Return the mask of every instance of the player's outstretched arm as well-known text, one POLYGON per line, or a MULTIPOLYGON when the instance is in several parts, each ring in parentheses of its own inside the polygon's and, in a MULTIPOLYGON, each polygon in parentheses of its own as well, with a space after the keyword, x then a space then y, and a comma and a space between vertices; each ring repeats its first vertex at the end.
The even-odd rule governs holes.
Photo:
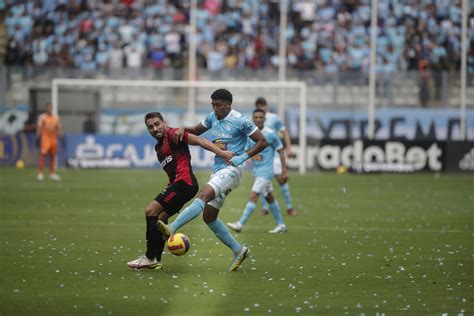
POLYGON ((266 139, 261 130, 257 129, 256 129, 254 133, 249 136, 255 143, 255 145, 246 151, 249 156, 250 157, 254 156, 267 147, 268 144, 266 139))
POLYGON ((281 178, 283 181, 287 181, 288 179, 287 171, 286 160, 284 150, 284 148, 282 148, 278 150, 279 156, 280 156, 281 164, 282 169, 281 178))
POLYGON ((186 131, 190 134, 196 135, 200 135, 209 129, 202 125, 202 123, 198 123, 197 125, 189 127, 181 128, 178 129, 173 135, 173 141, 176 143, 183 140, 183 136, 186 131))
POLYGON ((282 131, 283 135, 283 139, 285 144, 286 150, 289 157, 293 156, 292 148, 291 146, 291 142, 288 131, 286 129, 282 131))
POLYGON ((213 143, 206 139, 202 137, 191 134, 188 134, 188 144, 193 145, 197 145, 205 149, 214 153, 222 158, 226 161, 227 161, 234 157, 236 155, 232 152, 223 150, 213 143))
POLYGON ((238 156, 233 157, 230 162, 235 166, 237 166, 243 163, 244 162, 249 158, 257 154, 261 151, 268 145, 267 141, 265 137, 259 129, 256 129, 254 133, 249 136, 255 143, 255 145, 242 154, 238 156))

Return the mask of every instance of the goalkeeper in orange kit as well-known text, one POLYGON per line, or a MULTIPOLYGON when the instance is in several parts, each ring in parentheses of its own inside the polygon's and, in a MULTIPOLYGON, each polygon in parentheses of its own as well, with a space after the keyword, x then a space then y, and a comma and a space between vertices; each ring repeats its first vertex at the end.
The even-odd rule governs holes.
POLYGON ((57 175, 55 171, 58 148, 58 140, 61 129, 60 116, 52 114, 52 106, 49 102, 45 113, 41 114, 38 120, 36 136, 40 146, 39 167, 37 178, 41 182, 44 178, 44 170, 46 158, 48 155, 50 158, 49 162, 50 168, 50 173, 49 178, 58 181, 61 179, 59 175, 57 175))

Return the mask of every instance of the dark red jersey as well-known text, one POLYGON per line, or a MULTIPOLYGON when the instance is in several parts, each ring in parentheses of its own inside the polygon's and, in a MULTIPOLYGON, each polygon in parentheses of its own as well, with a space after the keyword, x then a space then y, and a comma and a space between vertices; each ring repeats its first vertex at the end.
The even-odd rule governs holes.
POLYGON ((156 143, 155 148, 157 155, 157 157, 162 167, 169 177, 169 183, 173 183, 182 180, 186 182, 187 184, 192 185, 192 177, 191 157, 188 145, 188 135, 187 131, 183 136, 183 140, 176 144, 173 141, 173 135, 177 129, 175 128, 166 128, 164 135, 161 140, 156 143))

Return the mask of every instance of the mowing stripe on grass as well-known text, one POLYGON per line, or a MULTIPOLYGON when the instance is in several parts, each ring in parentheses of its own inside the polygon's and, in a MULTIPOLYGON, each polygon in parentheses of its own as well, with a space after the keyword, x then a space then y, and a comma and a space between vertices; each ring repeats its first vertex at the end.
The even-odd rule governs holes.
MULTIPOLYGON (((474 230, 462 229, 430 229, 408 228, 404 229, 400 228, 363 227, 347 227, 325 226, 289 226, 289 232, 294 230, 299 231, 301 230, 306 231, 310 230, 315 231, 319 230, 338 231, 350 231, 373 232, 408 232, 431 233, 442 233, 465 234, 474 234, 474 230)), ((145 226, 141 223, 125 223, 109 222, 105 223, 93 222, 76 222, 44 221, 29 221, 1 220, 0 225, 22 224, 45 225, 68 225, 72 224, 76 225, 97 226, 118 226, 122 227, 137 226, 145 226)), ((268 229, 268 226, 246 225, 245 230, 263 230, 268 229)), ((198 224, 188 224, 187 227, 199 228, 197 227, 205 228, 205 226, 198 224)), ((11 228, 16 229, 16 227, 11 226, 9 227, 4 227, 3 229, 11 228)))

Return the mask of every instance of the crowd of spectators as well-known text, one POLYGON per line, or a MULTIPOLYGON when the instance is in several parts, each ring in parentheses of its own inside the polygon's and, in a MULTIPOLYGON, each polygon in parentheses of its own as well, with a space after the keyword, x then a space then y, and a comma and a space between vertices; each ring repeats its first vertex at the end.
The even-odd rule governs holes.
MULTIPOLYGON (((89 0, 9 1, 3 1, 7 11, 6 21, 8 38, 6 65, 16 65, 73 67, 88 72, 119 70, 123 68, 136 69, 150 67, 158 71, 164 67, 183 68, 187 62, 189 37, 190 1, 166 0, 89 0)), ((394 0, 378 2, 378 16, 377 66, 380 72, 423 70, 428 68, 444 70, 457 69, 460 63, 461 41, 461 0, 394 0)), ((369 62, 370 26, 370 0, 294 0, 289 2, 287 37, 287 66, 296 69, 315 69, 330 73, 352 71, 367 71, 369 62)), ((279 1, 227 0, 198 0, 197 21, 197 49, 199 66, 212 71, 227 69, 256 69, 274 68, 278 66, 279 24, 279 1)), ((471 42, 474 38, 474 16, 469 16, 468 37, 471 42)), ((474 54, 472 49, 470 55, 474 68, 474 54)))

